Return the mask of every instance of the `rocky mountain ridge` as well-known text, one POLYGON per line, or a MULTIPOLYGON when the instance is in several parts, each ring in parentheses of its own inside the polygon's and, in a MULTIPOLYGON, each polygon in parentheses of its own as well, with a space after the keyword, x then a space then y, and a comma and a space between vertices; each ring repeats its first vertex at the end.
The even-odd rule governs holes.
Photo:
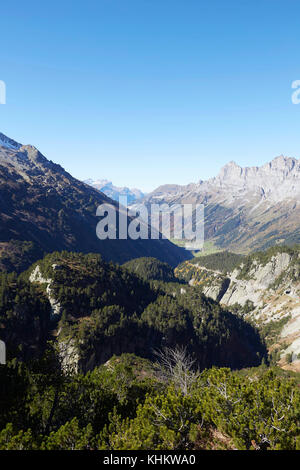
MULTIPOLYGON (((161 186, 148 195, 149 198, 166 199, 181 195, 185 197, 199 193, 214 190, 224 191, 226 193, 231 190, 231 196, 240 197, 250 191, 254 191, 263 198, 278 202, 290 198, 294 198, 300 194, 300 160, 280 155, 270 162, 265 164, 260 167, 241 167, 236 162, 232 161, 222 167, 218 175, 205 181, 201 180, 197 183, 191 183, 185 186, 168 184, 161 186)), ((228 194, 228 201, 230 199, 228 194)))
POLYGON ((3 147, 10 149, 18 150, 22 145, 11 139, 0 132, 0 145, 3 147))
POLYGON ((234 162, 225 165, 217 176, 206 181, 201 181, 184 186, 174 185, 161 186, 147 196, 141 202, 147 205, 154 203, 181 204, 203 204, 205 211, 205 241, 209 240, 218 247, 239 253, 247 253, 277 244, 292 244, 300 241, 300 161, 293 158, 280 156, 260 167, 250 167, 242 168, 234 162))
POLYGON ((179 262, 190 257, 186 251, 163 239, 156 240, 146 239, 133 240, 129 238, 124 240, 114 239, 98 240, 96 233, 96 228, 100 219, 96 215, 97 207, 104 203, 109 203, 115 206, 118 215, 119 206, 104 194, 84 183, 77 180, 68 173, 59 165, 48 160, 34 147, 30 145, 22 145, 1 134, 0 139, 0 268, 4 270, 14 269, 22 271, 45 253, 57 250, 65 250, 101 253, 105 259, 121 263, 140 256, 154 256, 174 266, 179 262), (18 260, 15 269, 13 260, 18 260))
POLYGON ((120 187, 115 186, 111 181, 105 179, 99 180, 88 179, 83 182, 102 192, 112 199, 118 201, 120 196, 126 196, 129 204, 136 200, 144 197, 146 195, 142 191, 136 188, 120 187))

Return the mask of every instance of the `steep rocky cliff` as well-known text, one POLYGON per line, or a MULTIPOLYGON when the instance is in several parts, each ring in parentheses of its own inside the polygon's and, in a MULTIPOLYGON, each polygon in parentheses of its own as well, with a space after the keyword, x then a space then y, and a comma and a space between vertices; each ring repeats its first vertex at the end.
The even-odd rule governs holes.
POLYGON ((280 365, 300 371, 300 362, 298 358, 300 351, 300 246, 290 247, 275 247, 268 250, 248 256, 234 269, 230 272, 224 272, 208 269, 201 265, 201 257, 198 262, 185 262, 175 270, 177 277, 189 280, 190 285, 195 285, 201 288, 204 294, 219 301, 223 305, 237 313, 255 322, 265 332, 270 336, 269 340, 270 352, 277 350, 277 358, 280 365), (277 334, 273 334, 276 329, 277 334))

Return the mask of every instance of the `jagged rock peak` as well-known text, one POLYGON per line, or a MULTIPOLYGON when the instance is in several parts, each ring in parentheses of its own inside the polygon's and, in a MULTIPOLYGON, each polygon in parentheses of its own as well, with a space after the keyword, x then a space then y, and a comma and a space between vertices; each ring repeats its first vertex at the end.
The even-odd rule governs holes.
POLYGON ((231 161, 222 167, 218 176, 221 179, 227 179, 228 177, 230 178, 233 176, 241 175, 243 168, 239 166, 236 162, 232 161, 231 161))
POLYGON ((263 168, 270 168, 270 170, 278 170, 290 172, 291 171, 296 167, 297 170, 300 171, 300 163, 297 159, 289 157, 282 155, 280 155, 272 160, 272 161, 263 166, 263 168))
POLYGON ((261 186, 268 185, 268 183, 274 183, 274 178, 278 179, 281 181, 291 178, 296 179, 300 179, 300 160, 281 155, 269 162, 259 167, 255 166, 251 167, 242 167, 232 161, 222 167, 217 177, 212 179, 212 181, 217 181, 220 183, 237 183, 242 180, 244 183, 251 182, 254 184, 255 182, 261 186))

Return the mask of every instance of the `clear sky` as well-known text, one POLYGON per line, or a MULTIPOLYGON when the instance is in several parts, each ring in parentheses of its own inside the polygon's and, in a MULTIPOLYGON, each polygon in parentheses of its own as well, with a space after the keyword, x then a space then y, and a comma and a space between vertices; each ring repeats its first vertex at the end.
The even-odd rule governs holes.
POLYGON ((39 148, 46 157, 60 164, 78 178, 108 178, 118 185, 135 186, 147 191, 165 183, 183 184, 214 176, 225 163, 233 159, 240 165, 260 165, 281 154, 300 158, 300 106, 291 102, 291 83, 300 78, 300 2, 296 0, 171 0, 25 1, 1 2, 0 53, 0 78, 7 84, 7 105, 0 105, 0 131, 23 143, 30 143, 39 148))

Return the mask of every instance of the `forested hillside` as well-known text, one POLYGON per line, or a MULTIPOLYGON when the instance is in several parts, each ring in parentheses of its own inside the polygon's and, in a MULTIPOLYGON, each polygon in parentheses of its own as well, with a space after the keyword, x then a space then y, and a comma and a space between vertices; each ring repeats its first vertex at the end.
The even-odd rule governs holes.
MULTIPOLYGON (((141 277, 132 273, 126 268, 107 263, 97 254, 86 255, 75 253, 62 252, 48 255, 42 260, 38 262, 21 277, 41 288, 47 293, 56 313, 52 316, 57 322, 55 333, 56 340, 66 348, 71 347, 76 353, 78 367, 84 370, 90 369, 108 360, 112 355, 128 352, 149 358, 153 357, 153 349, 168 346, 185 345, 189 351, 195 355, 198 364, 204 367, 215 365, 235 367, 258 365, 265 353, 259 335, 253 327, 236 316, 222 309, 217 302, 208 299, 195 288, 177 283, 168 283, 156 280, 146 281, 143 269, 141 277)), ((171 268, 163 264, 164 272, 170 276, 171 268)), ((145 268, 154 266, 154 260, 146 261, 145 268)), ((148 277, 153 277, 153 272, 151 268, 148 277)))
POLYGON ((145 257, 141 258, 134 259, 122 265, 129 271, 136 274, 146 280, 157 280, 167 282, 176 282, 177 280, 174 274, 174 271, 172 267, 166 263, 162 262, 155 258, 151 257, 145 257))
POLYGON ((137 259, 128 267, 105 262, 99 254, 84 254, 65 252, 56 252, 48 255, 19 276, 12 274, 1 275, 0 306, 0 337, 7 343, 7 364, 0 367, 0 449, 104 449, 108 450, 145 449, 300 449, 299 414, 300 398, 297 375, 266 367, 268 360, 264 343, 256 329, 238 315, 231 313, 201 293, 201 289, 173 279, 171 268, 153 259, 137 259))
POLYGON ((196 264, 207 268, 212 270, 219 271, 225 274, 231 271, 242 262, 245 257, 244 255, 233 253, 226 251, 221 251, 213 254, 196 257, 191 260, 189 260, 191 264, 196 264))

